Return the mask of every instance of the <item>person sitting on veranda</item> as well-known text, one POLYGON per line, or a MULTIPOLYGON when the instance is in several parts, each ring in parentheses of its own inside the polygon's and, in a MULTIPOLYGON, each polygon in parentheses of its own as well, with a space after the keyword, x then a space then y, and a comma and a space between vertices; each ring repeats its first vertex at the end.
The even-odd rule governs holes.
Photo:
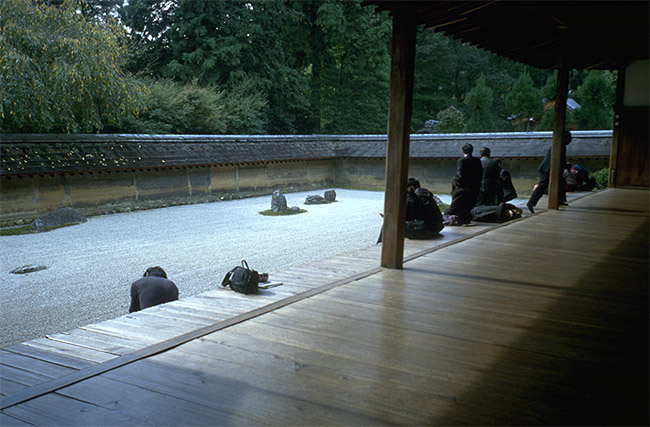
POLYGON ((154 267, 149 267, 145 272, 143 277, 132 283, 130 292, 131 296, 131 301, 129 309, 129 313, 135 312, 150 307, 179 299, 179 292, 176 284, 167 278, 167 273, 160 267, 156 266, 154 267))
POLYGON ((507 202, 516 198, 517 198, 517 193, 515 188, 510 174, 508 170, 501 167, 502 163, 501 159, 494 159, 497 163, 499 171, 499 177, 498 184, 499 188, 498 193, 498 203, 507 202))
POLYGON ((444 226, 441 212, 431 192, 425 188, 422 188, 419 181, 413 178, 409 178, 407 182, 406 235, 407 238, 425 239, 433 237, 441 231, 444 226))
MULTIPOLYGON (((425 239, 435 237, 443 228, 442 215, 438 206, 432 194, 429 190, 422 188, 418 180, 410 177, 407 182, 406 201, 406 214, 405 237, 411 239, 425 239)), ((377 243, 382 242, 383 227, 382 227, 377 243)))
POLYGON ((456 174, 452 180, 452 190, 451 195, 452 199, 451 204, 443 213, 443 217, 445 225, 463 225, 471 222, 471 210, 475 204, 474 196, 462 186, 460 176, 456 174))

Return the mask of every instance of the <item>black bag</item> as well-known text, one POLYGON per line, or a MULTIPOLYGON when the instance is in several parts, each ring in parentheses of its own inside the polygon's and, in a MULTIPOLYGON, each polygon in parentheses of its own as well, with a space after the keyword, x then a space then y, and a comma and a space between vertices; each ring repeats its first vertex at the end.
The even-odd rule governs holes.
POLYGON ((236 292, 246 294, 258 293, 259 275, 257 271, 250 269, 246 261, 242 259, 242 266, 237 266, 227 273, 222 282, 223 287, 229 286, 236 292))

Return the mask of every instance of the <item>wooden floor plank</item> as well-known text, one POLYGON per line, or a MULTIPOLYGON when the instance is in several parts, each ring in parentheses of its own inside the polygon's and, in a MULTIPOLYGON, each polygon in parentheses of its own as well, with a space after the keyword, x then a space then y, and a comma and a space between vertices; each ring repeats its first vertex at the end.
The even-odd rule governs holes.
POLYGON ((93 363, 101 363, 112 359, 119 356, 113 354, 97 350, 48 339, 49 338, 41 338, 29 341, 25 344, 42 350, 68 355, 87 360, 93 363))
MULTIPOLYGON (((318 396, 328 389, 328 395, 333 396, 331 388, 341 384, 317 376, 310 379, 303 374, 310 369, 273 356, 229 347, 228 356, 223 354, 219 345, 205 341, 183 346, 182 352, 186 370, 190 370, 194 375, 176 371, 177 376, 170 379, 161 374, 172 361, 164 355, 155 358, 159 363, 149 363, 147 367, 130 367, 128 376, 123 373, 119 378, 114 372, 109 375, 122 381, 143 381, 143 377, 156 378, 154 387, 186 399, 199 399, 204 401, 210 395, 224 395, 224 401, 219 403, 227 408, 236 408, 238 412, 247 413, 247 407, 252 404, 256 412, 264 415, 258 422, 275 425, 284 425, 301 416, 308 415, 315 423, 328 421, 346 424, 368 423, 373 419, 378 422, 395 419, 409 420, 409 415, 401 412, 396 394, 385 400, 385 414, 375 419, 359 400, 351 399, 341 399, 331 398, 326 406, 319 402, 318 396), (253 380, 243 372, 243 366, 256 368, 258 373, 253 380), (241 400, 228 398, 234 389, 241 400), (200 373, 202 380, 200 384, 192 378, 200 373), (288 376, 301 376, 301 381, 297 382, 288 376), (287 411, 276 411, 278 407, 287 408, 287 411), (200 387, 200 391, 193 391, 191 387, 200 387), (214 360, 214 354, 220 355, 219 360, 214 360), (213 362, 206 365, 206 359, 213 362), (138 380, 129 377, 134 374, 138 380), (277 372, 285 373, 278 377, 277 372)), ((378 384, 361 384, 361 378, 350 377, 346 382, 356 386, 360 394, 378 384)), ((412 397, 416 397, 418 390, 411 390, 412 397)), ((433 400, 434 395, 426 395, 426 399, 433 400)))
MULTIPOLYGON (((4 350, 0 350, 0 364, 20 369, 49 377, 54 378, 76 371, 75 369, 45 361, 35 358, 14 353, 4 350)), ((0 368, 1 373, 2 368, 0 368)))
POLYGON ((93 348, 106 351, 117 354, 122 354, 145 346, 147 345, 141 342, 110 334, 97 331, 92 331, 81 328, 75 328, 75 329, 51 336, 50 338, 79 345, 85 344, 93 348))
MULTIPOLYGON (((232 363, 243 364, 243 368, 234 370, 253 369, 257 366, 264 372, 286 372, 285 376, 297 374, 308 375, 315 383, 313 387, 319 389, 329 388, 328 393, 333 395, 342 394, 342 398, 355 402, 371 399, 376 406, 391 408, 391 416, 384 414, 384 423, 394 420, 397 424, 405 424, 410 414, 401 412, 402 409, 419 413, 420 421, 423 412, 433 417, 450 405, 459 405, 477 412, 480 402, 461 400, 459 391, 465 387, 463 383, 435 373, 430 370, 415 372, 408 372, 408 366, 401 364, 390 366, 374 363, 371 358, 353 359, 335 354, 337 350, 308 348, 303 343, 292 345, 265 334, 263 338, 256 332, 252 332, 249 327, 246 334, 242 334, 242 328, 238 327, 212 335, 208 339, 227 347, 228 351, 208 350, 213 354, 232 363), (353 385, 363 395, 351 397, 347 392, 353 385), (406 407, 401 403, 405 402, 421 402, 416 411, 412 403, 406 407), (269 362, 278 366, 268 366, 269 362), (382 396, 382 401, 376 401, 382 396)), ((516 395, 503 400, 510 406, 514 402, 531 404, 525 401, 526 396, 516 395)), ((469 424, 471 419, 462 417, 452 420, 444 420, 446 425, 469 424)), ((193 346, 179 349, 200 355, 201 351, 193 346)), ((480 408, 483 414, 489 413, 491 408, 480 408)), ((310 398, 317 399, 313 393, 307 393, 310 398)), ((405 352, 410 350, 400 349, 405 352)))
MULTIPOLYGON (((10 379, 11 375, 3 376, 0 367, 0 396, 7 396, 12 394, 17 393, 30 387, 33 384, 29 384, 29 385, 17 382, 10 379)), ((16 378, 19 381, 26 382, 19 377, 16 378)))
POLYGON ((0 425, 10 427, 8 426, 17 427, 28 426, 32 425, 17 418, 7 415, 3 413, 0 413, 0 425))
POLYGON ((122 345, 117 345, 100 340, 95 340, 87 336, 83 336, 67 333, 58 333, 60 334, 48 335, 45 337, 49 340, 80 347, 98 351, 118 356, 134 351, 135 347, 131 346, 127 347, 122 345))
MULTIPOLYGON (((131 420, 128 424, 167 425, 227 425, 235 423, 240 424, 246 419, 236 415, 218 411, 210 407, 174 397, 167 394, 159 393, 136 386, 103 377, 96 377, 60 390, 58 394, 69 397, 71 401, 75 400, 88 402, 97 407, 118 415, 110 418, 113 425, 117 419, 124 418, 131 420)), ((225 394, 209 394, 210 399, 217 400, 225 397, 225 394)))
POLYGON ((0 377, 3 381, 8 380, 22 385, 29 386, 43 383, 51 379, 49 376, 6 365, 0 365, 0 377))
POLYGON ((50 426, 103 426, 130 425, 153 425, 148 423, 145 415, 138 418, 129 417, 112 408, 104 408, 81 400, 73 399, 55 394, 48 395, 32 400, 23 404, 6 409, 3 412, 33 425, 50 426))
POLYGON ((45 349, 38 348, 22 343, 3 348, 4 350, 19 354, 24 355, 63 366, 75 369, 82 369, 94 365, 95 363, 85 359, 74 356, 67 355, 45 349))

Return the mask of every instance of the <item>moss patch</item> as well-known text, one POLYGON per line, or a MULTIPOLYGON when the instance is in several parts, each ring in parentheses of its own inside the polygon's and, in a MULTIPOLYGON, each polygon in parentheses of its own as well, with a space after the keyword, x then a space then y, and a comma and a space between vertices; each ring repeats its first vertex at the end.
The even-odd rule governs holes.
POLYGON ((0 236, 19 235, 30 234, 34 233, 45 232, 78 224, 67 224, 63 225, 55 226, 44 227, 42 231, 33 230, 31 224, 17 227, 13 227, 0 229, 0 236))
POLYGON ((288 209, 284 211, 278 212, 274 212, 270 209, 264 211, 260 211, 259 214, 266 216, 285 216, 299 214, 308 212, 306 211, 308 210, 301 209, 297 211, 295 210, 288 209))

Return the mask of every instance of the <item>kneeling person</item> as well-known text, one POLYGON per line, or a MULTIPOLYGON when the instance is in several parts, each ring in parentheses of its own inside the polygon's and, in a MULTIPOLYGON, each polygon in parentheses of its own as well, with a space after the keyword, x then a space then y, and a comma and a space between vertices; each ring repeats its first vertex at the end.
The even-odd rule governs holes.
POLYGON ((144 277, 134 282, 131 286, 131 300, 129 313, 135 312, 150 307, 171 301, 178 300, 179 291, 175 283, 168 279, 165 271, 160 267, 149 267, 144 274, 144 277))

